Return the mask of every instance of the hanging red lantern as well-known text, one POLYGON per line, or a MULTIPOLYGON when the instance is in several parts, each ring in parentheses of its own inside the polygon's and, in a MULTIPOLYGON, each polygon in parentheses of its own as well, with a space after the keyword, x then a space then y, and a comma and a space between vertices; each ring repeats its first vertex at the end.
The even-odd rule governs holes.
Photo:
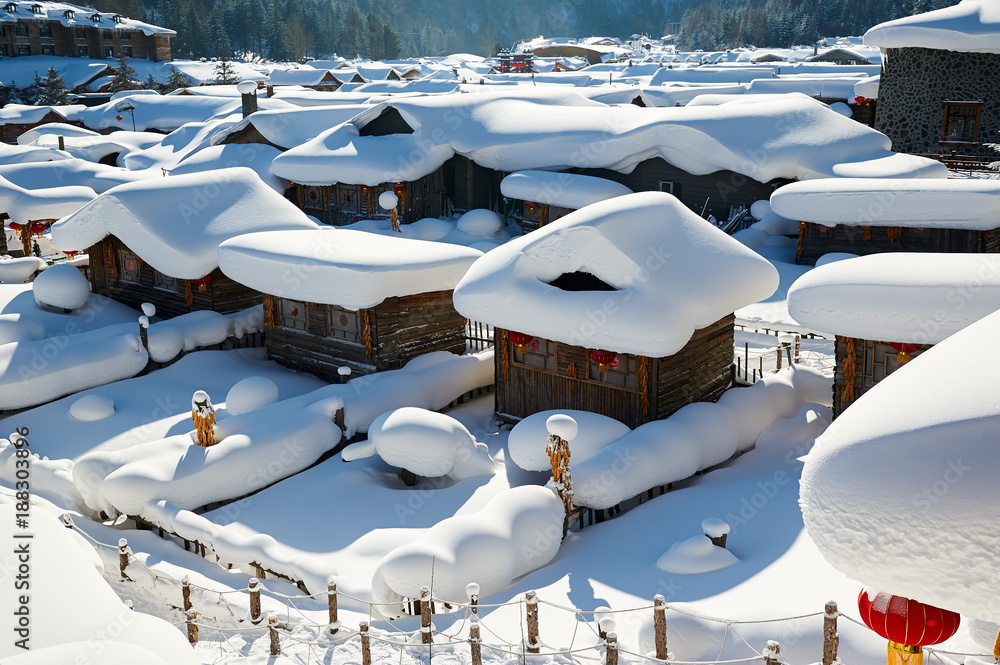
POLYGON ((539 205, 537 202, 531 201, 525 201, 524 204, 527 208, 530 214, 534 214, 539 205))
POLYGON ((47 230, 47 225, 42 222, 35 222, 30 225, 30 232, 34 235, 40 235, 44 234, 47 230))
POLYGON ((853 99, 857 105, 863 104, 866 100, 867 99, 863 96, 857 96, 853 99))
POLYGON ((923 647, 943 642, 956 633, 960 623, 960 614, 906 598, 882 592, 872 596, 870 590, 862 589, 857 600, 861 617, 865 624, 875 632, 888 640, 887 665, 923 665, 923 647))
POLYGON ((210 274, 198 279, 191 280, 193 284, 197 285, 200 293, 206 291, 207 287, 212 281, 211 273, 210 274))
POLYGON ((600 372, 606 372, 609 366, 616 366, 618 358, 614 352, 603 350, 591 350, 589 355, 592 362, 596 363, 600 372))
POLYGON ((19 231, 22 229, 22 225, 20 223, 14 222, 9 223, 9 228, 14 231, 19 231))
POLYGON ((117 121, 121 122, 123 118, 124 117, 120 115, 116 115, 115 117, 117 121))
POLYGON ((897 360, 899 365, 906 364, 910 359, 910 354, 911 354, 922 349, 922 345, 910 343, 890 342, 890 346, 897 351, 897 360))
POLYGON ((392 186, 392 189, 395 194, 400 197, 405 193, 406 189, 406 185, 402 183, 397 183, 392 186))
POLYGON ((525 353, 526 347, 534 341, 534 337, 523 333, 511 331, 509 335, 510 339, 516 346, 519 353, 525 353))

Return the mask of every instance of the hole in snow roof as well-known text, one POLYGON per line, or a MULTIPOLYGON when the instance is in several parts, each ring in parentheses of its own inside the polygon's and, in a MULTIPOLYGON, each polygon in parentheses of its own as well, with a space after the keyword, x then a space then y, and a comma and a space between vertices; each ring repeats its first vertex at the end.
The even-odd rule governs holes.
POLYGON ((570 273, 564 273, 548 284, 561 290, 570 292, 591 291, 615 291, 619 290, 591 273, 583 271, 577 271, 570 273))

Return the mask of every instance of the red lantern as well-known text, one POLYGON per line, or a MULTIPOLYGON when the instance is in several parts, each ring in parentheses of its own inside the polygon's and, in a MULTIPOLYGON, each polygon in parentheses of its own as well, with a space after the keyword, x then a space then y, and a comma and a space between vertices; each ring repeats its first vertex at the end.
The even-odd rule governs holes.
POLYGON ((523 333, 511 331, 509 335, 510 339, 516 346, 519 353, 525 353, 526 347, 534 341, 534 337, 523 333))
POLYGON ((192 280, 192 284, 197 285, 199 292, 203 292, 207 290, 207 285, 211 284, 212 278, 210 274, 201 278, 192 280))
POLYGON ((866 100, 867 99, 863 96, 856 96, 854 100, 857 105, 863 104, 866 100))
POLYGON ((888 640, 887 665, 921 665, 923 661, 923 646, 937 644, 950 638, 959 629, 960 615, 954 612, 883 592, 871 597, 869 590, 863 588, 858 597, 858 605, 862 619, 869 628, 888 640))
POLYGON ((406 192, 406 185, 401 183, 392 185, 392 189, 395 194, 400 197, 406 192))
POLYGON ((47 229, 47 225, 42 222, 35 222, 30 225, 30 232, 34 235, 41 235, 45 233, 47 229))
POLYGON ((897 360, 899 365, 906 364, 910 359, 910 354, 922 349, 922 345, 918 344, 908 343, 890 342, 890 346, 897 351, 897 360))
POLYGON ((534 214, 539 205, 537 202, 529 201, 525 201, 524 204, 527 208, 529 213, 534 214))
POLYGON ((19 231, 22 229, 22 225, 20 223, 14 222, 9 223, 9 228, 14 231, 19 231))
POLYGON ((596 363, 600 372, 606 372, 609 366, 616 366, 618 358, 614 352, 603 350, 591 350, 589 355, 592 362, 596 363))
POLYGON ((123 117, 124 116, 118 115, 115 116, 115 117, 118 122, 122 121, 123 117))

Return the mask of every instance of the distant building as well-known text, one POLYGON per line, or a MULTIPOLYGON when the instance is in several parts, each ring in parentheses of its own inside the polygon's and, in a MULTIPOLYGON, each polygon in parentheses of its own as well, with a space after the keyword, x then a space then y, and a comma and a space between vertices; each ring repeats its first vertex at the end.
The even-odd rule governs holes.
POLYGON ((116 58, 123 54, 127 57, 163 61, 173 60, 171 40, 176 33, 171 30, 124 17, 113 13, 102 13, 90 8, 58 2, 0 2, 0 57, 40 55, 93 58, 116 58))

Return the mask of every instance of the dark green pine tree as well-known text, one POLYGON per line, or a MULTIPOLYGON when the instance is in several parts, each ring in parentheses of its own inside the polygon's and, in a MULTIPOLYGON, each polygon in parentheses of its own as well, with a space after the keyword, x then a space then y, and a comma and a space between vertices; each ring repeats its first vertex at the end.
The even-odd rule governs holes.
POLYGON ((37 96, 34 103, 39 106, 44 106, 65 105, 69 103, 68 94, 64 80, 55 68, 49 67, 46 77, 37 80, 38 90, 37 96))
POLYGON ((128 60, 123 51, 119 55, 117 66, 113 77, 109 85, 108 90, 113 93, 130 90, 142 89, 143 85, 137 78, 137 71, 128 64, 128 60))
POLYGON ((182 88, 190 87, 192 83, 191 79, 187 75, 182 72, 175 66, 171 66, 170 69, 165 86, 165 92, 170 92, 182 88))
POLYGON ((232 85, 237 83, 241 80, 237 74, 234 66, 229 57, 229 46, 228 37, 222 32, 222 41, 220 45, 221 54, 214 69, 214 83, 218 85, 232 85))

